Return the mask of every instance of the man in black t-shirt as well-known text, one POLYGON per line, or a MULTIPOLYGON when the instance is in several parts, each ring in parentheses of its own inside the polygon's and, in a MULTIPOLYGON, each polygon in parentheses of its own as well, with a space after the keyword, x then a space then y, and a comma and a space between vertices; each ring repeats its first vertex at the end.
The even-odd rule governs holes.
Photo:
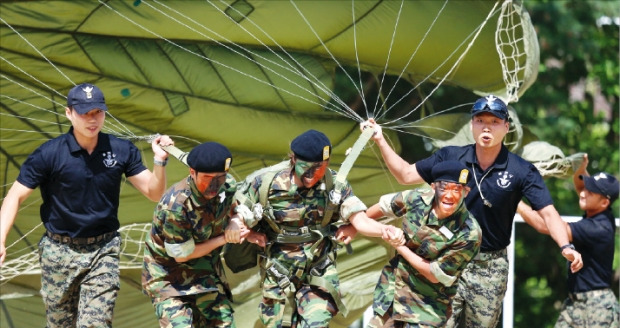
MULTIPOLYGON (((615 220, 610 208, 613 203, 618 197, 620 189, 618 181, 614 176, 604 172, 589 176, 586 169, 588 162, 587 155, 584 155, 584 160, 573 176, 574 185, 578 195, 580 208, 585 211, 582 220, 565 224, 571 244, 567 247, 572 247, 581 253, 584 263, 583 269, 577 272, 568 271, 568 298, 564 301, 559 318, 556 323, 555 328, 581 327, 596 328, 618 327, 619 319, 619 305, 616 297, 611 289, 611 285, 613 278, 613 264, 615 245, 615 220)), ((548 233, 542 220, 529 206, 522 203, 518 206, 518 211, 527 222, 536 226, 537 230, 548 233)))

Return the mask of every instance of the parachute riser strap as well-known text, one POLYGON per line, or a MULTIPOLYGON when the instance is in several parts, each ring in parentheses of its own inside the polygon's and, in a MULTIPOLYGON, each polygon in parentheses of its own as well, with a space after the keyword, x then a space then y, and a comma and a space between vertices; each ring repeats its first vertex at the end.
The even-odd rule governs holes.
POLYGON ((270 171, 261 176, 261 184, 259 190, 259 201, 263 208, 263 217, 267 222, 274 232, 280 234, 281 230, 275 221, 275 217, 273 213, 273 208, 268 202, 268 193, 274 178, 278 171, 270 171))
MULTIPOLYGON (((370 139, 376 131, 370 128, 365 128, 354 144, 349 153, 341 165, 336 176, 333 190, 330 193, 329 197, 332 204, 340 204, 342 190, 345 186, 346 178, 354 163, 370 139)), ((322 224, 326 226, 329 222, 326 215, 323 220, 322 224)))
POLYGON ((173 145, 164 146, 160 145, 159 147, 161 148, 180 161, 184 164, 187 165, 187 158, 188 152, 185 152, 173 145))

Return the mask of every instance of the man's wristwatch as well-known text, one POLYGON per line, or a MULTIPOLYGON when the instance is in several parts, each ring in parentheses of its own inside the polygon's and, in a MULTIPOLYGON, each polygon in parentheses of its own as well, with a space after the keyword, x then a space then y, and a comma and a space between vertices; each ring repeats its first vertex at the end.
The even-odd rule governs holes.
POLYGON ((158 158, 154 158, 154 165, 162 166, 166 166, 166 165, 168 161, 167 157, 166 159, 162 161, 157 159, 158 158))
POLYGON ((563 251, 564 249, 569 248, 575 250, 575 246, 571 243, 561 246, 561 250, 563 251))

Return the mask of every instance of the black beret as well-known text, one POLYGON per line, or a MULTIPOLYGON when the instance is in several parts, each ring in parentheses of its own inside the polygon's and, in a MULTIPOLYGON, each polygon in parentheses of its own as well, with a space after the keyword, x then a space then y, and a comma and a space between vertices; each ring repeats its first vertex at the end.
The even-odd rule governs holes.
POLYGON ((465 184, 470 180, 470 173, 466 166, 460 162, 451 160, 452 161, 443 161, 433 166, 431 173, 433 182, 440 181, 444 181, 465 184))
POLYGON ((187 158, 187 163, 189 167, 199 172, 205 173, 226 172, 229 170, 232 160, 232 156, 229 150, 224 146, 216 142, 206 142, 195 147, 191 150, 187 158))
POLYGON ((329 159, 331 152, 331 143, 325 134, 315 130, 308 130, 294 139, 291 144, 291 149, 297 158, 305 161, 314 162, 323 161, 329 159))

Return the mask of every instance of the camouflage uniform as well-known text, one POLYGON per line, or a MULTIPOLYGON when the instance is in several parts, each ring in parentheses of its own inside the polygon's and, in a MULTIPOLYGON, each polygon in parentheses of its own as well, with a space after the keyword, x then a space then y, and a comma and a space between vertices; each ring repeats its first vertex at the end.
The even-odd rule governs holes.
POLYGON ((112 315, 115 302, 120 286, 119 258, 121 239, 119 234, 115 233, 115 237, 109 241, 104 240, 98 243, 87 245, 80 245, 61 243, 53 240, 46 235, 40 240, 38 250, 40 257, 41 270, 45 273, 41 275, 42 284, 41 295, 46 305, 47 327, 112 327, 112 315))
POLYGON ((209 255, 184 262, 176 262, 175 258, 169 255, 166 249, 179 255, 175 257, 185 257, 193 252, 195 244, 203 242, 222 234, 228 222, 232 201, 236 186, 236 182, 232 176, 227 174, 225 183, 220 189, 219 195, 210 200, 206 200, 191 182, 191 176, 172 186, 161 199, 155 211, 150 235, 146 240, 142 280, 143 290, 152 300, 162 327, 234 327, 230 290, 226 280, 220 256, 220 249, 215 249, 209 255))
MULTIPOLYGON (((339 312, 344 310, 339 303, 339 280, 332 251, 334 246, 329 238, 317 238, 319 242, 284 243, 276 241, 277 235, 262 216, 257 218, 245 218, 245 223, 249 227, 267 234, 269 243, 265 251, 267 258, 261 260, 263 300, 259 306, 260 318, 263 324, 268 327, 282 327, 290 322, 291 326, 308 327, 327 327, 332 317, 339 312), (283 284, 284 277, 274 277, 274 266, 280 266, 289 272, 290 285, 283 284), (336 299, 331 295, 337 295, 336 299)), ((326 189, 325 177, 310 189, 298 189, 293 181, 294 173, 292 168, 287 168, 276 173, 269 188, 268 201, 273 210, 274 222, 281 228, 300 233, 319 229, 329 201, 326 189)), ((345 222, 351 214, 366 210, 365 205, 354 195, 348 181, 342 191, 342 202, 332 216, 330 223, 345 222)), ((259 202, 259 190, 262 183, 270 183, 262 180, 260 174, 253 182, 245 195, 253 205, 259 202)), ((332 177, 337 173, 331 171, 332 177)))
POLYGON ((620 321, 619 317, 620 313, 618 300, 611 289, 606 289, 577 293, 570 293, 568 298, 564 301, 560 315, 555 325, 555 328, 587 327, 590 328, 602 328, 617 327, 620 321))
POLYGON ((370 323, 370 327, 383 327, 386 323, 406 325, 407 323, 415 327, 443 327, 451 313, 451 300, 457 292, 457 281, 465 267, 480 250, 482 232, 477 222, 466 209, 464 204, 450 217, 439 220, 431 211, 435 193, 431 190, 417 189, 384 196, 381 198, 380 205, 384 215, 394 217, 405 216, 403 220, 403 230, 406 236, 406 246, 417 254, 430 262, 431 271, 440 283, 432 283, 414 269, 409 262, 399 255, 395 256, 384 268, 375 290, 373 308, 375 316, 370 323))

